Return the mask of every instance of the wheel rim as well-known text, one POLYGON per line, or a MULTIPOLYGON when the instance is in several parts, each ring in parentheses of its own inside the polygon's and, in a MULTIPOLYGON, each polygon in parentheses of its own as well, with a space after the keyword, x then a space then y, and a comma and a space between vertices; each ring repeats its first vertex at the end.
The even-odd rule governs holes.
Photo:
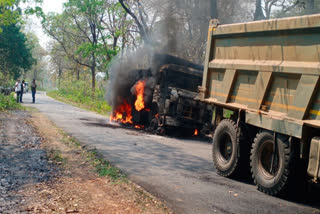
POLYGON ((219 151, 220 153, 219 158, 221 162, 227 163, 231 160, 233 149, 232 141, 230 135, 226 133, 224 133, 221 137, 221 141, 219 143, 219 151))
POLYGON ((274 155, 274 142, 270 140, 262 143, 259 149, 259 157, 258 168, 259 170, 266 179, 273 179, 277 174, 279 170, 280 161, 279 158, 279 154, 277 151, 274 155))

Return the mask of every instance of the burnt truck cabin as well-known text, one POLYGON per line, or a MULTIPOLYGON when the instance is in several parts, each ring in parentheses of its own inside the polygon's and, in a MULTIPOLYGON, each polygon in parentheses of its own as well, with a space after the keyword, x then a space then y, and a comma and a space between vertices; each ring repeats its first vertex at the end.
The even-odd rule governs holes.
POLYGON ((195 99, 197 96, 198 84, 202 82, 202 77, 203 71, 188 67, 172 64, 168 64, 161 67, 160 72, 159 84, 155 87, 153 98, 153 105, 157 110, 158 115, 155 119, 160 127, 164 129, 176 127, 183 127, 184 131, 193 134, 196 129, 200 131, 202 130, 211 123, 212 110, 211 106, 195 99))
MULTIPOLYGON (((143 78, 150 78, 151 77, 155 79, 155 83, 152 89, 152 98, 145 101, 146 108, 139 112, 133 108, 132 114, 134 123, 141 125, 147 128, 151 131, 156 131, 162 134, 168 129, 181 128, 186 129, 193 135, 195 130, 206 132, 211 123, 212 113, 212 106, 195 99, 198 94, 198 86, 202 83, 203 66, 195 64, 186 60, 166 54, 156 54, 153 61, 153 67, 149 69, 140 71, 143 75, 143 78), (151 75, 151 71, 153 72, 153 76, 151 75)), ((133 104, 136 97, 133 96, 130 102, 133 104)))
POLYGON ((291 184, 297 184, 294 188, 303 187, 303 179, 307 174, 310 180, 317 182, 320 178, 320 50, 320 14, 314 15, 227 25, 219 25, 218 20, 212 20, 210 24, 204 72, 202 86, 199 90, 201 100, 215 107, 215 128, 212 151, 214 165, 219 175, 227 177, 247 172, 241 163, 250 163, 252 177, 259 190, 271 195, 277 195, 286 191, 291 184), (306 164, 306 168, 300 167, 306 164))

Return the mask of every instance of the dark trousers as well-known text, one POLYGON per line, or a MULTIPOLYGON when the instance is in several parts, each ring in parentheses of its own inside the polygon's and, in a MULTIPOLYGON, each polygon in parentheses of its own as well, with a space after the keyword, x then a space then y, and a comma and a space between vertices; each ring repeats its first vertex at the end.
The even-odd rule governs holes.
POLYGON ((20 91, 20 103, 22 103, 23 91, 20 91))
POLYGON ((33 103, 35 103, 35 97, 36 91, 32 91, 32 95, 33 103))
POLYGON ((16 91, 17 97, 17 103, 21 102, 20 101, 20 96, 21 92, 19 90, 17 93, 16 91))

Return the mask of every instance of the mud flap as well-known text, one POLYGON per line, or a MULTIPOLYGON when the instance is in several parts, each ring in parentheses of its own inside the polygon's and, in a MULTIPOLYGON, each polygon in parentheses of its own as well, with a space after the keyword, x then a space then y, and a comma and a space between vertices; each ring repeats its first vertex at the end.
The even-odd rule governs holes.
POLYGON ((315 179, 313 180, 316 184, 320 179, 320 138, 313 138, 311 142, 309 159, 308 170, 308 174, 312 177, 315 179))

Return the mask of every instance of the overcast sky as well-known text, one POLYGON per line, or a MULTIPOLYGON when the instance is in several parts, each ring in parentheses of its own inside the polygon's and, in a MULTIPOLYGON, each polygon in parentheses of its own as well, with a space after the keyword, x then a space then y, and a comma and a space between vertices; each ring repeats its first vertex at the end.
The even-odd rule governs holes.
MULTIPOLYGON (((26 30, 34 33, 38 36, 40 43, 43 48, 46 48, 49 40, 49 38, 43 33, 41 25, 39 19, 33 16, 29 16, 28 19, 26 27, 26 30)), ((43 0, 42 8, 45 13, 52 12, 61 13, 63 9, 63 3, 67 1, 68 0, 43 0)))

